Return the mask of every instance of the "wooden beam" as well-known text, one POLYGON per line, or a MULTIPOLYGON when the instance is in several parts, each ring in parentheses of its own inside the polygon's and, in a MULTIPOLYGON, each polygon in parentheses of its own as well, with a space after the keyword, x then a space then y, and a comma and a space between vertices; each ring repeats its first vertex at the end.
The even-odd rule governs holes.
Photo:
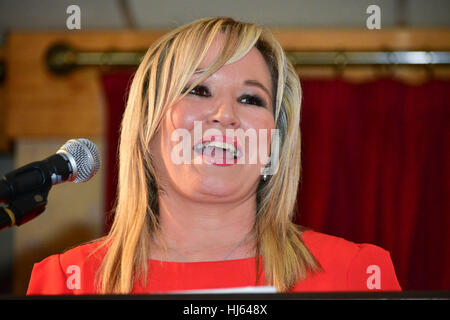
POLYGON ((383 51, 385 50, 390 51, 427 50, 446 51, 450 50, 450 28, 433 28, 435 29, 418 28, 382 29, 378 30, 358 29, 337 28, 335 29, 274 29, 273 33, 282 46, 284 50, 301 51, 314 51, 318 50, 329 51, 383 51))
POLYGON ((104 110, 102 90, 99 80, 99 68, 83 68, 65 76, 57 76, 48 71, 45 64, 45 54, 49 47, 58 42, 65 42, 72 46, 89 50, 105 50, 112 48, 123 50, 134 50, 138 48, 146 48, 162 34, 157 32, 76 32, 16 33, 12 32, 7 39, 7 68, 8 76, 5 96, 7 108, 6 125, 6 134, 12 139, 27 137, 94 137, 101 136, 104 130, 103 117, 104 110))

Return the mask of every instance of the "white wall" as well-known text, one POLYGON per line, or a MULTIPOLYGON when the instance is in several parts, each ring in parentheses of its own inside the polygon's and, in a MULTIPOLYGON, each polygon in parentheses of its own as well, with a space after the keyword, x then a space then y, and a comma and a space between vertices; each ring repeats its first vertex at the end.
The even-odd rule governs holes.
POLYGON ((382 27, 391 27, 397 25, 402 16, 408 26, 450 26, 450 1, 446 0, 277 0, 129 0, 125 1, 113 0, 0 0, 0 35, 4 36, 7 31, 13 29, 65 29, 67 16, 66 9, 70 4, 77 4, 81 10, 81 29, 115 29, 128 27, 120 3, 125 3, 137 28, 164 28, 176 26, 201 17, 210 16, 230 16, 238 19, 255 22, 274 27, 365 27, 366 9, 370 4, 380 5, 381 11, 382 27))

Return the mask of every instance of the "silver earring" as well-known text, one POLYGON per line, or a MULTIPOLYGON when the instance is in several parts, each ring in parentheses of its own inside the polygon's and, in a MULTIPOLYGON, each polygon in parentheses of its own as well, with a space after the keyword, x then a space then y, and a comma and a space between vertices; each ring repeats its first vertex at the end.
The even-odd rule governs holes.
MULTIPOLYGON (((271 166, 271 160, 269 160, 263 172, 267 172, 269 167, 271 166)), ((267 175, 268 177, 267 173, 264 173, 263 177, 263 181, 266 182, 267 180, 267 175)))

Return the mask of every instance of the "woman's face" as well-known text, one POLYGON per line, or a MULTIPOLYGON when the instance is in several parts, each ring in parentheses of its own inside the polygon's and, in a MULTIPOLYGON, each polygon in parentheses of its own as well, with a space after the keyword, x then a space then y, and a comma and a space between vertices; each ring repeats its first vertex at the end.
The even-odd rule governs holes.
MULTIPOLYGON (((222 202, 243 199, 255 194, 266 160, 265 155, 270 153, 270 139, 272 131, 275 127, 272 103, 273 99, 271 75, 268 67, 261 53, 253 47, 243 58, 231 64, 225 65, 196 87, 170 108, 163 118, 160 129, 152 141, 150 147, 156 170, 162 189, 168 192, 175 191, 195 201, 222 202)), ((219 53, 224 40, 222 36, 218 36, 213 43, 199 67, 200 70, 210 65, 219 53)), ((188 83, 188 87, 201 75, 195 73, 188 83)))

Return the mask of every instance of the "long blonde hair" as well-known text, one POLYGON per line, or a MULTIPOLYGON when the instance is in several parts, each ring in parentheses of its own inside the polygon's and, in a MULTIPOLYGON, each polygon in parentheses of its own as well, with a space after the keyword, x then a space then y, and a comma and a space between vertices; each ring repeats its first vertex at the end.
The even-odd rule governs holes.
MULTIPOLYGON (((297 196, 297 192, 300 175, 300 116, 301 88, 295 69, 288 61, 280 45, 268 31, 254 24, 238 22, 230 18, 205 18, 180 27, 165 35, 148 49, 135 75, 130 88, 126 109, 123 116, 119 152, 120 156, 118 190, 114 222, 104 242, 107 248, 99 273, 100 293, 130 293, 137 279, 145 284, 148 276, 148 260, 150 256, 150 242, 153 236, 160 237, 158 205, 158 180, 149 151, 150 142, 155 135, 167 109, 182 97, 183 90, 203 59, 214 38, 221 32, 225 37, 225 45, 217 58, 191 87, 192 88, 215 72, 223 65, 239 60, 253 47, 259 48, 271 71, 274 92, 274 114, 276 126, 280 131, 281 141, 278 172, 266 181, 261 181, 257 191, 257 209, 254 229, 257 245, 257 257, 261 255, 267 284, 275 285, 279 291, 285 291, 306 277, 308 272, 312 272, 320 268, 317 262, 300 239, 301 230, 292 222, 297 196)), ((258 277, 259 259, 256 259, 258 277)))

